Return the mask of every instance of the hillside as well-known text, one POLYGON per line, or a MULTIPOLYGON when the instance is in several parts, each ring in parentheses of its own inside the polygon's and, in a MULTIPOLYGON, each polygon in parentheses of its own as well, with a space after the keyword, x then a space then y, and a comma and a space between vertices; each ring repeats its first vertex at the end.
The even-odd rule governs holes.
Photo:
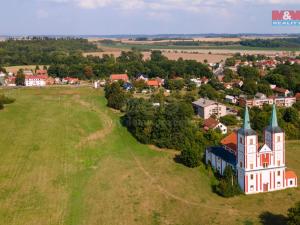
MULTIPOLYGON (((16 98, 16 102, 6 107, 0 113, 0 125, 1 129, 0 142, 0 225, 17 225, 64 224, 75 225, 84 224, 88 225, 99 224, 262 224, 281 224, 288 208, 300 199, 300 188, 271 193, 236 197, 229 199, 221 198, 211 191, 210 178, 204 167, 190 169, 174 161, 175 152, 161 150, 138 143, 120 123, 120 114, 107 108, 105 99, 101 90, 93 90, 89 88, 65 88, 23 89, 0 89, 0 93, 16 98)), ((287 165, 300 175, 300 141, 294 141, 287 144, 287 165)))

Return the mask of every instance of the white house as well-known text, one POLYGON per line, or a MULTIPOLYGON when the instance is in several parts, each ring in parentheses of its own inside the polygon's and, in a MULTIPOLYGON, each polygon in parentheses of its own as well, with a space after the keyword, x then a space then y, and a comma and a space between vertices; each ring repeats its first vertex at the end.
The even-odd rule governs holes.
POLYGON ((226 95, 225 97, 225 101, 232 104, 236 104, 237 102, 237 98, 235 97, 230 95, 226 95))
POLYGON ((210 118, 213 114, 214 115, 219 118, 220 117, 224 116, 227 114, 226 110, 226 106, 217 102, 208 99, 202 98, 201 98, 194 102, 193 101, 193 106, 194 106, 196 110, 198 115, 203 118, 206 119, 210 118))
POLYGON ((46 86, 46 83, 48 76, 40 75, 35 76, 33 75, 26 75, 25 78, 25 86, 46 86))
POLYGON ((209 118, 205 120, 204 121, 204 128, 205 130, 214 129, 212 130, 218 129, 220 130, 222 134, 226 134, 227 132, 227 126, 226 126, 222 123, 210 117, 211 118, 209 118))

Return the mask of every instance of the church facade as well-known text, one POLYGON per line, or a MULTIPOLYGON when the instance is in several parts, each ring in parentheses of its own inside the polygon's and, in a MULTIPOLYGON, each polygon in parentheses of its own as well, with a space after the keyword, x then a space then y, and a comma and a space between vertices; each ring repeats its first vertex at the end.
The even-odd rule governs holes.
POLYGON ((223 174, 225 168, 228 164, 235 170, 239 185, 245 194, 252 194, 280 190, 292 187, 297 187, 297 175, 292 171, 286 170, 285 145, 285 135, 283 130, 278 125, 275 105, 273 105, 271 118, 269 126, 264 129, 264 139, 263 144, 259 145, 257 133, 251 128, 248 108, 246 107, 244 118, 243 127, 222 142, 223 146, 206 148, 206 163, 208 163, 221 174, 223 174))

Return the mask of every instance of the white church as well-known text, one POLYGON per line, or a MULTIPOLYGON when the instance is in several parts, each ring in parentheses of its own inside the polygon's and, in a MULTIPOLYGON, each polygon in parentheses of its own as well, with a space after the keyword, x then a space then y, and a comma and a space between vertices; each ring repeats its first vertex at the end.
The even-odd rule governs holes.
POLYGON ((293 187, 297 187, 297 175, 292 171, 286 170, 285 145, 285 133, 278 125, 275 105, 273 105, 271 118, 269 126, 264 129, 264 143, 259 145, 257 135, 255 131, 251 129, 248 108, 246 107, 243 126, 235 133, 233 133, 222 141, 223 146, 210 147, 206 149, 206 163, 208 163, 222 175, 226 166, 230 165, 236 172, 239 185, 245 194, 252 194, 280 190, 293 187))

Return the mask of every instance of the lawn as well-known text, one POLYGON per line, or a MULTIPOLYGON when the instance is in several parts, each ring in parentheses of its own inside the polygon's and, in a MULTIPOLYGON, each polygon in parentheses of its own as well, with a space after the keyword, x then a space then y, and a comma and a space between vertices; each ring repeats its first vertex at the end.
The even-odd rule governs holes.
MULTIPOLYGON (((107 108, 102 91, 85 88, 62 87, 58 88, 0 90, 0 92, 16 98, 16 102, 5 107, 0 113, 0 219, 0 225, 55 225, 64 224, 68 225, 119 224, 232 224, 270 224, 281 223, 282 216, 300 197, 300 188, 271 193, 225 199, 218 196, 211 191, 210 181, 211 179, 203 167, 191 169, 174 162, 174 151, 163 151, 138 143, 120 123, 120 114, 107 108)), ((287 142, 287 165, 300 174, 300 141, 287 142)))

